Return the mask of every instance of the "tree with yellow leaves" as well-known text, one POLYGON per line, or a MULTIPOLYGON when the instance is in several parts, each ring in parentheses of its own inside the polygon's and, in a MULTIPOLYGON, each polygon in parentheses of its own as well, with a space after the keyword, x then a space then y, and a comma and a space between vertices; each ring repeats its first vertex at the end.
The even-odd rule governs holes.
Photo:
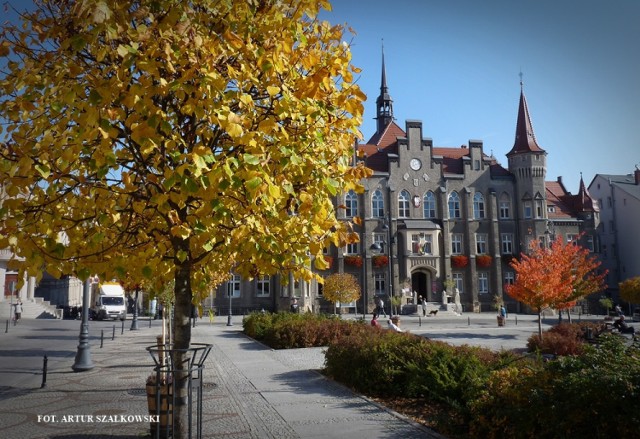
POLYGON ((346 273, 336 273, 326 277, 324 281, 323 292, 323 297, 334 304, 334 308, 338 302, 343 303, 348 303, 356 301, 360 298, 360 287, 356 279, 353 275, 346 273))
POLYGON ((21 14, 23 23, 3 25, 0 42, 0 119, 3 123, 0 150, 0 182, 3 188, 0 248, 9 248, 25 262, 13 261, 11 267, 38 277, 43 267, 54 275, 73 274, 83 279, 94 273, 106 278, 148 279, 157 286, 175 279, 175 348, 188 348, 191 337, 189 319, 191 306, 234 272, 247 277, 291 271, 296 278, 311 279, 311 259, 323 269, 322 249, 330 244, 343 245, 358 238, 348 225, 337 220, 331 200, 339 191, 361 190, 359 183, 370 171, 351 162, 365 97, 354 82, 349 45, 343 41, 343 28, 316 19, 321 8, 331 8, 327 0, 253 0, 228 2, 157 0, 106 1, 37 0, 34 8, 21 14))

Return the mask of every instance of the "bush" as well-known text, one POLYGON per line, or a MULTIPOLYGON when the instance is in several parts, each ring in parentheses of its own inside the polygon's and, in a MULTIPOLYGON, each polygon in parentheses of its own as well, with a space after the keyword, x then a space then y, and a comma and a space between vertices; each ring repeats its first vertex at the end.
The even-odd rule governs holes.
POLYGON ((599 345, 585 345, 581 355, 562 357, 557 360, 530 367, 511 368, 495 372, 490 378, 486 389, 472 406, 474 420, 470 428, 470 437, 484 438, 488 437, 517 438, 596 437, 636 438, 640 418, 640 348, 637 344, 627 347, 623 338, 615 335, 602 335, 599 345))
POLYGON ((333 316, 322 314, 280 312, 275 314, 254 312, 243 319, 243 329, 245 334, 270 346, 275 349, 300 348, 326 346, 334 339, 339 336, 361 330, 368 326, 359 322, 353 321, 345 321, 333 316))
POLYGON ((602 332, 602 325, 592 322, 581 322, 579 323, 562 323, 554 326, 543 333, 542 341, 537 334, 530 336, 527 342, 527 348, 529 352, 538 352, 544 354, 551 354, 559 356, 572 355, 577 355, 581 353, 585 345, 587 331, 590 330, 594 338, 600 336, 602 332))
POLYGON ((451 431, 455 420, 467 424, 469 411, 467 404, 478 396, 492 370, 505 362, 513 361, 513 356, 509 354, 497 354, 486 349, 466 346, 455 347, 442 342, 432 341, 412 334, 373 330, 337 338, 330 344, 326 352, 325 371, 327 375, 359 392, 370 396, 415 398, 446 404, 448 415, 441 427, 451 431))

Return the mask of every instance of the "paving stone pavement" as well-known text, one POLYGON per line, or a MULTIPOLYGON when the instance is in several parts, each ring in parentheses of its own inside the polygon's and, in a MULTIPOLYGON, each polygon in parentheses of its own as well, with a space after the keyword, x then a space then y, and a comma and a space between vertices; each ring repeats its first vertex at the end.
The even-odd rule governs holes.
MULTIPOLYGON (((160 330, 158 321, 141 320, 138 331, 129 331, 130 323, 90 322, 90 352, 93 369, 82 372, 72 371, 78 343, 80 321, 25 319, 0 336, 0 437, 10 439, 39 438, 72 439, 134 438, 149 437, 149 425, 143 417, 148 414, 145 382, 154 364, 145 347, 153 345, 160 330), (41 389, 43 355, 48 357, 47 385, 41 389), (102 349, 99 342, 101 333, 105 333, 102 349)), ((241 334, 241 317, 237 316, 232 327, 219 320, 211 324, 199 321, 193 330, 192 341, 214 345, 205 364, 203 378, 203 437, 233 439, 294 438, 441 438, 438 434, 374 403, 327 379, 318 372, 325 362, 322 348, 275 351, 241 334)))

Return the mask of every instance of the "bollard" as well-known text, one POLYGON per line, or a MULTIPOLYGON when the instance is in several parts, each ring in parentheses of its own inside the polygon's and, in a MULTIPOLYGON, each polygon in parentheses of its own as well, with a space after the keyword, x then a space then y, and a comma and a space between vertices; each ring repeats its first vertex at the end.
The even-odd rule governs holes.
POLYGON ((122 320, 122 323, 121 336, 124 332, 124 320, 122 320))
POLYGON ((42 379, 41 388, 45 388, 46 386, 47 372, 47 368, 48 360, 47 355, 45 355, 43 361, 43 372, 42 379))
POLYGON ((515 316, 515 324, 517 327, 518 322, 517 313, 515 316))
POLYGON ((104 329, 102 329, 101 332, 101 337, 100 348, 103 348, 104 334, 104 329))
POLYGON ((419 316, 419 327, 421 327, 421 318, 419 314, 418 318, 419 316))
POLYGON ((150 316, 149 321, 149 328, 151 328, 152 319, 150 316))
POLYGON ((6 321, 6 326, 5 333, 9 332, 8 331, 9 325, 9 320, 6 321))
POLYGON ((468 326, 470 326, 470 317, 468 317, 468 326))
POLYGON ((112 338, 113 341, 115 338, 115 333, 116 327, 114 323, 113 327, 112 338))

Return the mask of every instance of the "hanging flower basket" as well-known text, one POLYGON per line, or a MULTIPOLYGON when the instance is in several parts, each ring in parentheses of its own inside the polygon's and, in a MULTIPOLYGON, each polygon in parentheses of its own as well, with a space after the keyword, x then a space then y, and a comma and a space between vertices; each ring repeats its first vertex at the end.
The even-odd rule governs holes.
POLYGON ((379 268, 385 267, 389 264, 389 260, 387 255, 375 255, 377 256, 373 256, 372 260, 373 264, 374 267, 379 268))
POLYGON ((482 255, 478 255, 476 258, 476 265, 479 267, 490 267, 492 263, 492 257, 488 255, 484 254, 482 255))
POLYGON ((345 256, 344 261, 347 265, 349 265, 357 267, 362 267, 363 263, 362 257, 360 256, 345 256))
POLYGON ((451 256, 452 267, 461 268, 468 266, 468 257, 464 255, 453 255, 455 256, 451 256))

